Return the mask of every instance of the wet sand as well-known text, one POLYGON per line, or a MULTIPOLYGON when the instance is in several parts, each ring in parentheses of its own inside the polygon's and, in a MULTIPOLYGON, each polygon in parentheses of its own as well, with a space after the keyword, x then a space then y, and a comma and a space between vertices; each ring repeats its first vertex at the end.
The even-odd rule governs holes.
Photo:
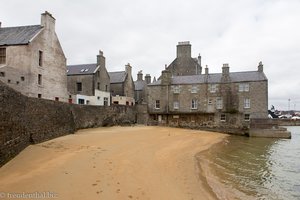
POLYGON ((81 130, 72 135, 62 137, 36 145, 29 146, 15 158, 0 169, 0 191, 2 196, 17 193, 30 193, 39 192, 60 199, 68 200, 97 199, 168 199, 177 200, 216 199, 215 195, 207 185, 202 173, 199 169, 195 155, 222 140, 226 135, 210 132, 163 127, 153 127, 137 126, 135 127, 121 127, 99 128, 81 130))

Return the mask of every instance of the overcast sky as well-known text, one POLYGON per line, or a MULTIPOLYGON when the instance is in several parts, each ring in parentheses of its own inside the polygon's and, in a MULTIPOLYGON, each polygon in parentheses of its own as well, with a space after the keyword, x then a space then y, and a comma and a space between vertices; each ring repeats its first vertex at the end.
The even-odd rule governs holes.
POLYGON ((221 73, 222 63, 229 63, 230 71, 256 71, 260 60, 264 65, 264 70, 269 82, 269 106, 273 105, 278 109, 288 109, 288 99, 290 99, 290 109, 300 109, 300 0, 211 0, 207 1, 195 0, 111 0, 107 1, 98 0, 2 0, 0 8, 0 19, 3 27, 40 24, 40 14, 47 10, 56 18, 56 31, 66 56, 68 64, 76 64, 95 63, 97 54, 100 49, 105 53, 107 71, 119 71, 124 70, 125 64, 130 63, 133 68, 133 77, 135 81, 138 70, 143 70, 143 74, 149 74, 158 77, 166 64, 170 64, 176 58, 176 46, 179 41, 189 41, 192 45, 192 56, 196 58, 200 52, 202 59, 202 66, 208 65, 210 73, 221 73))

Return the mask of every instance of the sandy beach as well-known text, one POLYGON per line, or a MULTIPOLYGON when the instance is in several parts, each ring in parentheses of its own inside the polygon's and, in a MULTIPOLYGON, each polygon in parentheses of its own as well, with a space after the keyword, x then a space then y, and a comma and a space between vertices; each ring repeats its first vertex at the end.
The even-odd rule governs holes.
POLYGON ((31 193, 44 195, 50 199, 78 200, 87 199, 142 199, 187 200, 216 199, 202 176, 197 164, 195 156, 198 152, 205 150, 223 139, 226 135, 208 132, 164 127, 155 127, 137 126, 135 127, 119 127, 99 128, 80 130, 76 134, 70 135, 28 147, 16 157, 0 169, 0 199, 12 199, 13 195, 35 195, 31 193))

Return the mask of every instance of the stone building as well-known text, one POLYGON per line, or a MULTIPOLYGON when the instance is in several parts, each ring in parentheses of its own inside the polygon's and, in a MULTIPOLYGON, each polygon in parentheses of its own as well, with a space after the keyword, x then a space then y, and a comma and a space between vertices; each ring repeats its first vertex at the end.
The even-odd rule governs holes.
POLYGON ((105 65, 105 58, 102 51, 99 51, 99 55, 97 55, 97 63, 93 64, 68 65, 67 75, 68 87, 68 91, 71 95, 71 98, 69 99, 70 103, 85 104, 105 106, 109 106, 111 101, 110 96, 110 78, 105 65))
POLYGON ((148 94, 148 111, 152 122, 167 124, 174 126, 189 127, 224 128, 239 128, 248 127, 251 118, 268 118, 268 81, 263 71, 263 66, 260 61, 257 71, 237 72, 230 72, 228 64, 224 64, 222 68, 222 73, 209 73, 208 68, 205 68, 205 73, 196 75, 173 76, 170 68, 162 71, 161 79, 147 86, 148 94))
POLYGON ((55 32, 55 18, 47 11, 41 15, 41 24, 37 25, 12 27, 2 27, 0 22, 0 80, 7 84, 9 86, 27 96, 32 97, 41 98, 59 101, 68 101, 66 69, 66 59, 62 48, 55 32))
POLYGON ((145 77, 145 79, 143 79, 143 75, 142 71, 139 71, 137 75, 137 79, 134 83, 135 88, 134 91, 134 96, 136 104, 140 104, 147 101, 146 91, 147 85, 147 84, 151 83, 151 78, 150 74, 146 74, 145 77))
POLYGON ((191 75, 195 75, 203 73, 202 72, 201 62, 201 58, 200 54, 197 58, 192 58, 191 55, 191 45, 189 41, 185 41, 187 42, 179 42, 177 46, 177 55, 173 62, 168 66, 165 68, 174 76, 191 75))
POLYGON ((127 105, 131 105, 131 106, 135 104, 134 95, 134 84, 132 76, 132 67, 128 63, 125 67, 125 71, 109 72, 110 80, 110 89, 112 97, 112 103, 114 104, 127 105))

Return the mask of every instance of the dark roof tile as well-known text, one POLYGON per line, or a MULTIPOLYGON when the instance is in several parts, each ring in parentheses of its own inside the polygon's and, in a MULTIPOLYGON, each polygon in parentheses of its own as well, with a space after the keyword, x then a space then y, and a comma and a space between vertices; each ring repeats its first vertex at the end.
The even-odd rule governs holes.
POLYGON ((98 67, 97 64, 81 64, 79 65, 68 65, 67 68, 67 75, 81 75, 94 74, 96 71, 98 67))
POLYGON ((34 25, 30 26, 26 26, 12 27, 8 27, 0 28, 0 46, 7 45, 20 45, 27 44, 41 31, 43 27, 40 25, 34 25))
POLYGON ((110 83, 120 83, 124 82, 127 74, 125 71, 119 71, 115 72, 109 72, 110 79, 110 83))
MULTIPOLYGON (((221 81, 222 73, 216 73, 212 74, 208 74, 208 75, 203 74, 199 75, 181 76, 173 76, 172 79, 172 84, 190 84, 209 83, 220 83, 221 81)), ((230 75, 231 82, 239 82, 258 81, 262 81, 267 80, 265 74, 257 71, 252 71, 248 72, 231 72, 230 75)), ((159 85, 161 84, 161 80, 159 80, 155 82, 148 85, 159 85)))

